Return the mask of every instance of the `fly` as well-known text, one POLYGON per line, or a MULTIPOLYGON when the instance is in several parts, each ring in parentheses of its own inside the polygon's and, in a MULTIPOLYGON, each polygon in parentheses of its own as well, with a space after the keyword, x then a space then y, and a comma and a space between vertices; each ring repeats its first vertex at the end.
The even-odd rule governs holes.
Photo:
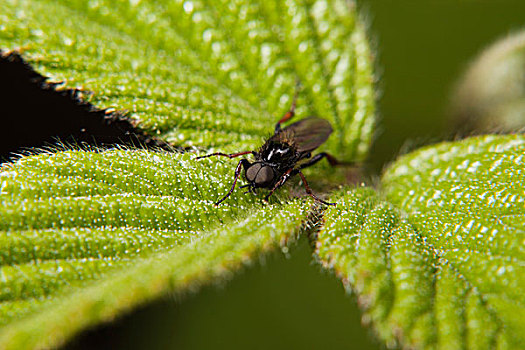
POLYGON ((240 188, 248 188, 249 192, 256 193, 256 188, 263 188, 271 190, 265 198, 267 202, 269 197, 291 177, 299 175, 305 187, 306 193, 316 201, 328 205, 335 205, 335 203, 326 202, 315 195, 310 188, 302 170, 313 165, 325 157, 332 166, 348 163, 341 163, 333 156, 325 152, 320 153, 312 157, 312 152, 326 141, 333 130, 330 124, 327 120, 315 117, 308 117, 281 129, 281 124, 292 118, 295 114, 297 95, 296 91, 290 110, 276 124, 274 134, 262 145, 258 151, 247 151, 231 154, 227 154, 219 152, 195 158, 200 159, 215 156, 221 156, 233 158, 249 154, 254 156, 255 160, 252 164, 246 159, 241 159, 236 167, 233 183, 228 193, 215 204, 219 204, 229 197, 234 190, 243 168, 248 183, 240 188))

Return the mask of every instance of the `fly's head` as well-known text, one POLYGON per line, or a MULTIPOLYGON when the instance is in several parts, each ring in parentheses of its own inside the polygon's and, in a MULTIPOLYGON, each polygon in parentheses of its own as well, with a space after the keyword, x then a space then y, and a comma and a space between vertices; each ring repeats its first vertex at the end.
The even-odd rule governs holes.
POLYGON ((246 180, 248 181, 250 186, 252 189, 259 188, 270 188, 275 181, 276 177, 276 171, 274 167, 263 162, 256 162, 251 164, 246 168, 245 173, 246 180))

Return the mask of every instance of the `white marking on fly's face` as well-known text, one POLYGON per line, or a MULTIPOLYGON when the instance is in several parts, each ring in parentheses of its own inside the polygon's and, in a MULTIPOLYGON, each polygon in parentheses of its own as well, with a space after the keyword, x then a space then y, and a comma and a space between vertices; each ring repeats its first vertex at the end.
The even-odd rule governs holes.
POLYGON ((289 148, 284 148, 286 149, 281 149, 271 150, 266 160, 267 161, 271 161, 272 158, 274 154, 274 150, 276 154, 284 154, 288 152, 289 150, 289 148))

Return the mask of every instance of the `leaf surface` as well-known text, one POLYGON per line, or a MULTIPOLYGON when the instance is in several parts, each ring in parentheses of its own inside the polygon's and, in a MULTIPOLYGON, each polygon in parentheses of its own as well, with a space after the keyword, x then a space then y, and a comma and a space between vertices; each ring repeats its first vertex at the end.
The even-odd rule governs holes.
POLYGON ((0 174, 1 260, 0 303, 0 322, 5 326, 0 333, 2 348, 29 348, 53 345, 88 325, 112 318, 120 312, 168 291, 187 291, 214 278, 226 278, 232 269, 237 269, 264 251, 278 246, 293 238, 305 217, 304 205, 298 201, 285 205, 270 205, 261 208, 256 197, 233 193, 237 205, 216 207, 209 198, 230 186, 221 180, 231 170, 227 164, 197 162, 190 154, 173 154, 134 150, 111 150, 102 152, 70 151, 26 157, 13 164, 3 165, 0 174))
POLYGON ((325 216, 326 224, 319 234, 317 254, 325 265, 334 269, 358 294, 361 306, 366 310, 365 321, 373 322, 378 333, 389 345, 398 342, 405 348, 519 348, 523 342, 525 292, 525 194, 524 190, 525 138, 517 135, 503 136, 490 135, 425 148, 400 158, 383 175, 382 196, 369 189, 350 190, 341 192, 338 206, 328 210, 325 216))
POLYGON ((234 150, 257 147, 263 137, 268 136, 277 120, 290 106, 297 78, 303 84, 297 113, 302 118, 312 113, 333 123, 338 134, 331 138, 327 147, 345 159, 358 160, 366 155, 372 134, 374 109, 370 55, 361 24, 357 21, 354 9, 343 1, 235 1, 114 1, 104 0, 90 1, 72 0, 60 2, 49 0, 2 1, 0 12, 3 25, 0 31, 0 48, 22 48, 37 71, 57 81, 66 81, 65 86, 93 92, 84 96, 97 107, 125 110, 139 127, 179 146, 221 147, 234 150))

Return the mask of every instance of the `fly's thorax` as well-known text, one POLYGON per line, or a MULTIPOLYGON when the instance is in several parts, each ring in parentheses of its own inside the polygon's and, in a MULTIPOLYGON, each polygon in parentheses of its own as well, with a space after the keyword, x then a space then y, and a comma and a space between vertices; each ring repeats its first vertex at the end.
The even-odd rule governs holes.
POLYGON ((294 145, 286 142, 278 142, 270 141, 265 143, 259 152, 258 157, 260 161, 271 164, 279 168, 284 165, 286 166, 289 162, 293 161, 297 156, 296 149, 294 145))
POLYGON ((270 185, 274 182, 275 176, 275 170, 271 166, 261 162, 256 162, 251 165, 247 168, 245 173, 246 179, 256 187, 266 187, 270 185))

